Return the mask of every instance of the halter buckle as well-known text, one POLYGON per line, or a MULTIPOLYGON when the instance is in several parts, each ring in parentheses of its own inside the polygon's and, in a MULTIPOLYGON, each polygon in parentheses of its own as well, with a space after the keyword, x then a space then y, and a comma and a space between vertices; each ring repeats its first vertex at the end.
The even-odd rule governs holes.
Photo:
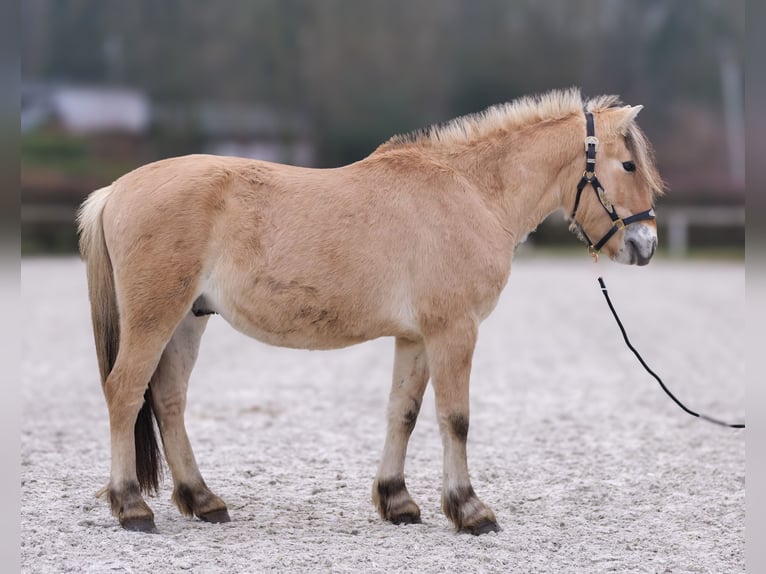
POLYGON ((617 218, 619 219, 614 220, 613 224, 615 228, 619 231, 621 229, 625 227, 625 223, 623 219, 621 218, 617 218))
POLYGON ((600 142, 598 138, 595 136, 586 136, 585 140, 584 140, 586 151, 589 145, 593 145, 597 151, 600 142))

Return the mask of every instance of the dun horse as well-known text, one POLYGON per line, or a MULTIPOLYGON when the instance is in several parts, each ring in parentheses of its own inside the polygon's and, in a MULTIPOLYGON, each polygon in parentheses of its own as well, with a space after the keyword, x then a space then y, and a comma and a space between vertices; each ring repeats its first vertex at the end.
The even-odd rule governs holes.
POLYGON ((469 379, 479 323, 491 313, 509 276, 514 249, 549 213, 561 209, 570 215, 574 232, 617 262, 644 265, 652 256, 658 243, 651 204, 662 188, 649 143, 634 121, 641 108, 623 105, 612 95, 584 101, 577 89, 524 98, 408 135, 393 137, 361 161, 335 169, 310 169, 239 158, 196 155, 163 160, 140 167, 87 197, 79 215, 81 251, 85 258, 98 362, 109 414, 112 474, 105 489, 112 511, 126 530, 155 531, 154 516, 141 494, 157 491, 160 456, 154 432, 155 417, 174 484, 172 499, 183 514, 212 522, 229 521, 226 503, 208 488, 197 466, 184 424, 187 384, 210 313, 219 315, 240 332, 270 344, 303 349, 334 349, 385 336, 395 337, 395 355, 382 459, 371 492, 379 516, 395 524, 420 522, 420 510, 404 484, 405 453, 429 378, 433 385, 443 449, 442 509, 457 530, 477 534, 499 530, 494 513, 473 491, 467 466, 466 443, 469 427, 469 379))

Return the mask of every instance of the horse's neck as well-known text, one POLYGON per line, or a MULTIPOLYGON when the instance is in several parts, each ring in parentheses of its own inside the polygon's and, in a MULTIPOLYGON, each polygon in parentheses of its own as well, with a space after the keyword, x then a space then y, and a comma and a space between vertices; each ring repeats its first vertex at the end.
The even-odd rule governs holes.
POLYGON ((576 159, 582 146, 581 127, 563 122, 558 127, 551 126, 505 135, 482 156, 482 160, 473 163, 471 179, 475 181, 497 213, 506 231, 518 242, 537 227, 547 216, 558 209, 563 208, 569 194, 566 190, 572 180, 576 186, 577 170, 576 159))

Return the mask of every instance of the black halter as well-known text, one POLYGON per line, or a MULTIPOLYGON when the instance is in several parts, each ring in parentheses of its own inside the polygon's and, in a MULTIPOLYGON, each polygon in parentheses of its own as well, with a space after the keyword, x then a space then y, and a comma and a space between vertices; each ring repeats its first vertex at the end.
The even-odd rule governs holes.
POLYGON ((654 210, 650 209, 630 216, 623 219, 618 216, 615 208, 607 197, 603 188, 595 175, 596 154, 599 141, 595 136, 593 113, 585 110, 586 120, 586 169, 577 187, 577 193, 575 203, 570 218, 587 243, 592 254, 597 255, 606 242, 618 231, 628 225, 643 220, 655 220, 654 210), (595 244, 590 239, 580 224, 576 221, 575 216, 580 202, 582 191, 589 184, 591 185, 600 203, 613 222, 611 229, 595 244))

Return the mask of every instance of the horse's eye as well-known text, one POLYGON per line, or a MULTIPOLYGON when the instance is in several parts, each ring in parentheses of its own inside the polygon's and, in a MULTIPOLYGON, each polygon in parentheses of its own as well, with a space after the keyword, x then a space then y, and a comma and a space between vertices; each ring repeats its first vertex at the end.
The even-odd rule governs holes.
POLYGON ((630 161, 627 161, 622 164, 625 171, 630 172, 634 172, 636 168, 636 166, 634 162, 630 161))

